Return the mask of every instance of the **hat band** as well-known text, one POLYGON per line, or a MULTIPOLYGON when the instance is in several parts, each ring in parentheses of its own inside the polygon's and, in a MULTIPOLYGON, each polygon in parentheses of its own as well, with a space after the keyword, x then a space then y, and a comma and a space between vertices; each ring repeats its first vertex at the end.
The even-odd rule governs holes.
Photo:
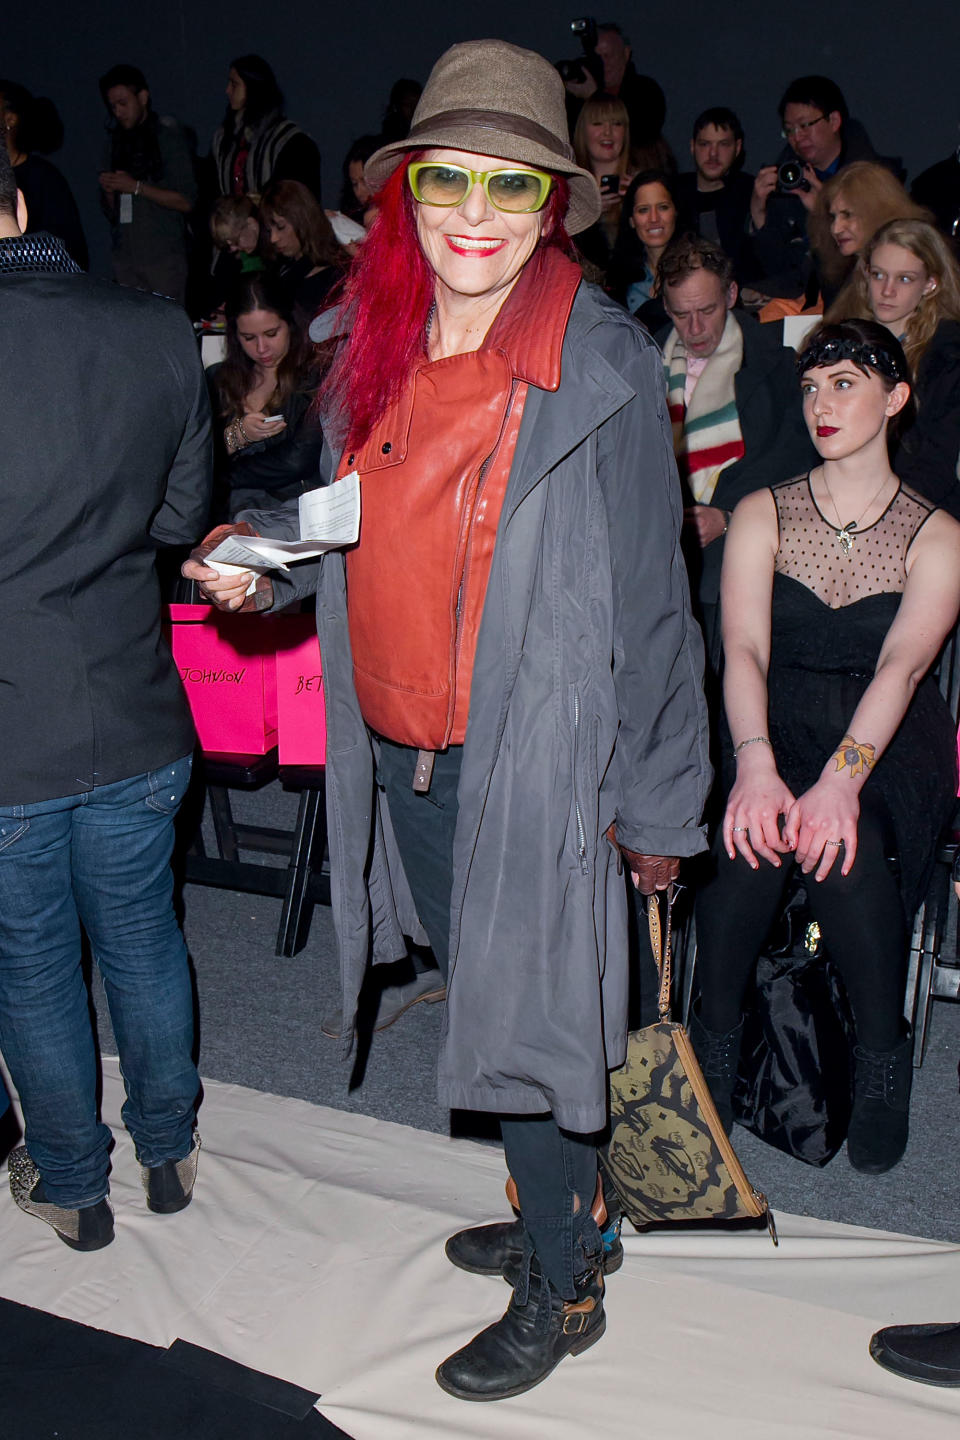
POLYGON ((407 141, 415 141, 419 135, 435 135, 437 131, 452 130, 464 128, 488 130, 492 133, 519 136, 543 147, 567 162, 574 161, 574 152, 571 146, 545 127, 527 117, 506 112, 464 109, 445 111, 423 119, 410 129, 407 141))

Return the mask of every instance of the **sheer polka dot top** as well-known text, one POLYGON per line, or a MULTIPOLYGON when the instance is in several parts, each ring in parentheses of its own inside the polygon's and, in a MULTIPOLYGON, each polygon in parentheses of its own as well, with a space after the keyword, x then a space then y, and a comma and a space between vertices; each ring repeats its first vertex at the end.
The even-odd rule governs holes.
POLYGON ((775 564, 776 572, 790 576, 807 587, 831 608, 841 608, 872 594, 902 593, 906 579, 905 565, 909 546, 935 506, 902 485, 878 520, 861 530, 854 523, 856 516, 846 517, 844 526, 835 525, 822 514, 813 498, 808 475, 771 488, 779 521, 779 544, 775 564))

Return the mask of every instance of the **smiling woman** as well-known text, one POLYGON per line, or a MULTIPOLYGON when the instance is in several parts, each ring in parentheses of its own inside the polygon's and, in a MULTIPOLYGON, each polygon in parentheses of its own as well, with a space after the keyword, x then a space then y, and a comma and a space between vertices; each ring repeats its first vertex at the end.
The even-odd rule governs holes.
MULTIPOLYGON (((457 1233, 446 1244, 451 1262, 474 1273, 516 1272, 514 1295, 504 1316, 437 1369, 438 1384, 459 1399, 493 1400, 525 1392, 604 1333, 602 1272, 619 1264, 618 1213, 607 1208, 598 1176, 596 1134, 607 1122, 608 1068, 623 1063, 629 952, 623 862, 644 892, 669 886, 683 856, 704 848, 698 820, 709 783, 700 637, 692 621, 679 542, 679 490, 663 408, 659 353, 644 332, 582 277, 568 239, 598 218, 601 198, 593 174, 577 164, 567 138, 563 82, 543 57, 497 40, 454 45, 435 65, 406 138, 384 145, 365 166, 378 211, 338 307, 310 329, 315 339, 344 336, 320 397, 342 450, 329 475, 360 474, 363 509, 359 544, 272 584, 275 606, 316 589, 328 729, 327 794, 346 1027, 351 1028, 367 963, 396 960, 407 935, 429 941, 448 986, 438 1088, 450 1105, 498 1113, 519 1218, 457 1233)), ((222 579, 195 559, 185 569, 226 606, 241 603, 246 577, 222 579)), ((298 524, 289 516, 247 516, 254 527, 298 524)))
POLYGON ((665 171, 641 171, 635 176, 626 190, 619 231, 608 274, 608 286, 611 294, 633 313, 658 293, 657 268, 661 257, 677 230, 678 210, 675 182, 665 171))

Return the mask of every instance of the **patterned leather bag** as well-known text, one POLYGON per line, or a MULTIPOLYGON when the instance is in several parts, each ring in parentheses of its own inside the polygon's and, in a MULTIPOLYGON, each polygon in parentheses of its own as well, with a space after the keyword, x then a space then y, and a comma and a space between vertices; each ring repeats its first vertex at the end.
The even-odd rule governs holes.
POLYGON ((659 1021, 629 1035, 625 1066, 611 1074, 611 1137, 603 1162, 628 1218, 640 1230, 657 1223, 685 1221, 712 1222, 766 1218, 773 1243, 778 1244, 773 1218, 765 1196, 750 1183, 725 1132, 684 1027, 670 1019, 672 966, 670 934, 673 894, 650 897, 648 915, 651 944, 660 977, 659 1021))

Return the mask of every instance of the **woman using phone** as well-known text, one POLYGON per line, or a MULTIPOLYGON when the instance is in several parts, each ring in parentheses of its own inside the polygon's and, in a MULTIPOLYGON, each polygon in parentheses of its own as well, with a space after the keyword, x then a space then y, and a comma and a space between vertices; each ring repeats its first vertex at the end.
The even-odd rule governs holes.
POLYGON ((588 98, 580 111, 574 133, 574 149, 578 165, 594 175, 600 194, 601 213, 598 220, 577 238, 578 249, 604 276, 607 270, 619 228, 623 199, 631 176, 638 167, 631 159, 629 115, 622 101, 606 94, 588 98))
POLYGON ((727 535, 722 584, 726 732, 722 737, 727 810, 713 850, 714 875, 697 897, 699 1009, 690 1031, 719 1111, 729 1125, 747 982, 797 865, 808 878, 808 901, 848 992, 856 1034, 855 1098, 848 1136, 848 1159, 861 1172, 880 1174, 898 1163, 907 1142, 913 1047, 902 1018, 910 917, 925 887, 939 832, 956 799, 956 735, 946 706, 928 673, 960 607, 960 525, 902 483, 888 462, 888 428, 911 401, 907 365, 898 341, 874 321, 850 321, 819 328, 798 359, 805 419, 822 463, 806 475, 748 496, 736 507, 727 535))
POLYGON ((214 411, 220 416, 222 441, 218 517, 231 519, 246 506, 269 506, 321 485, 319 464, 323 441, 322 427, 310 411, 319 380, 315 348, 294 312, 288 291, 274 280, 257 274, 245 277, 226 303, 226 355, 223 362, 209 371, 214 411))

